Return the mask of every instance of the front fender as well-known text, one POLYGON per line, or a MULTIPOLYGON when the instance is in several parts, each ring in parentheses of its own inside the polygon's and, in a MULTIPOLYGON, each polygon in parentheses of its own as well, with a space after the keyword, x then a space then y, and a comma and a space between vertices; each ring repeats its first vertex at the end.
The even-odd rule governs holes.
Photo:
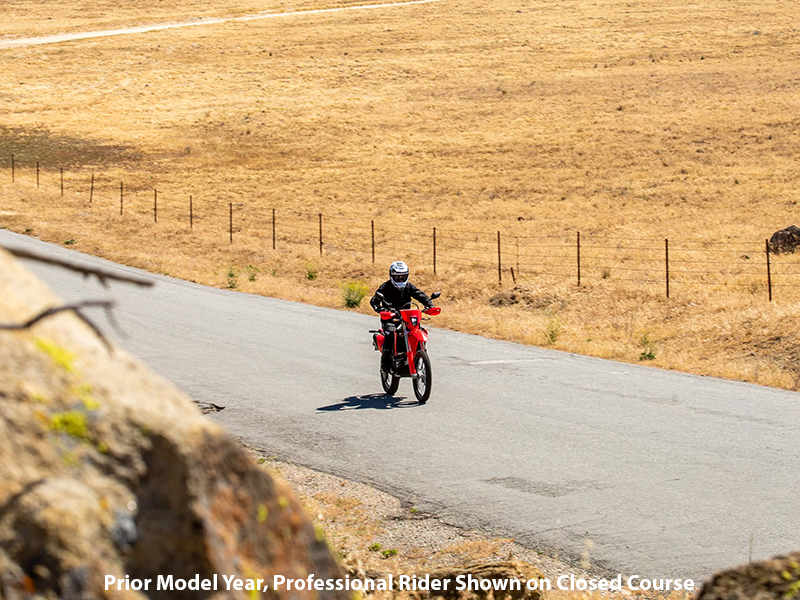
POLYGON ((426 343, 428 338, 427 332, 421 329, 417 329, 412 332, 411 335, 417 342, 426 343))

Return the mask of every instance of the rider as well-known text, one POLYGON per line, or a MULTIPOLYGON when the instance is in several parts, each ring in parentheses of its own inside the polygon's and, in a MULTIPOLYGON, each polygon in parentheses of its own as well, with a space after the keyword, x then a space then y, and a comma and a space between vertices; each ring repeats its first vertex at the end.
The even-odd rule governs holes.
MULTIPOLYGON (((379 313, 384 305, 391 310, 399 311, 408 307, 412 298, 418 300, 426 309, 434 306, 431 299, 423 292, 409 282, 409 268, 404 261, 396 261, 391 264, 389 271, 390 278, 380 286, 370 301, 372 308, 379 313)), ((394 343, 394 330, 400 322, 399 314, 388 321, 382 321, 382 327, 386 335, 384 340, 381 361, 381 370, 385 372, 389 371, 394 343)))

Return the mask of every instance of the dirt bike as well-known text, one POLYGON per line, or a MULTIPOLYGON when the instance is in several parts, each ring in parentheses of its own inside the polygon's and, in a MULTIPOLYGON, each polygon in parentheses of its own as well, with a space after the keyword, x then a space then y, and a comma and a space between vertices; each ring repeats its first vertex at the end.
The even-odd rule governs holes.
MULTIPOLYGON (((409 307, 399 311, 391 310, 382 310, 380 314, 383 330, 370 330, 373 335, 374 349, 382 353, 388 328, 394 332, 394 346, 389 371, 381 370, 381 383, 386 394, 393 395, 397 392, 400 378, 411 377, 415 396, 420 404, 426 403, 430 396, 432 379, 431 363, 426 350, 428 332, 421 324, 423 314, 434 316, 440 314, 441 307, 420 308, 415 302, 405 305, 409 307)), ((431 295, 431 300, 438 298, 441 292, 437 292, 431 295)), ((382 295, 378 294, 382 301, 382 295)))

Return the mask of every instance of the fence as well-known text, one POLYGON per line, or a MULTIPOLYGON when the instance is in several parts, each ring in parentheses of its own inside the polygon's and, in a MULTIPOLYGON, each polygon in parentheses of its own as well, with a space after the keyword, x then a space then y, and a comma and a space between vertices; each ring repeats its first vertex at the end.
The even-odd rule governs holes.
MULTIPOLYGON (((678 289, 694 286, 710 286, 724 290, 743 290, 772 300, 775 289, 794 290, 800 288, 800 261, 792 255, 771 253, 768 241, 730 240, 723 242, 672 239, 626 238, 577 232, 558 236, 530 235, 516 227, 511 231, 478 231, 416 224, 413 228, 389 226, 374 219, 355 219, 318 213, 310 214, 231 202, 198 202, 194 195, 167 198, 157 190, 128 189, 123 181, 113 182, 93 174, 65 182, 64 168, 43 172, 51 183, 57 172, 57 185, 63 198, 66 189, 86 193, 87 203, 100 209, 152 220, 154 224, 168 220, 184 222, 190 230, 201 227, 233 245, 240 236, 274 250, 302 247, 320 255, 355 254, 374 263, 377 257, 412 260, 416 266, 426 265, 436 275, 456 270, 495 275, 500 285, 522 280, 549 279, 581 284, 593 280, 613 280, 658 287, 668 299, 678 289)), ((34 182, 33 163, 24 172, 12 154, 10 162, 12 184, 18 182, 23 172, 34 182)), ((35 162, 35 186, 41 188, 43 171, 40 162, 35 162)))

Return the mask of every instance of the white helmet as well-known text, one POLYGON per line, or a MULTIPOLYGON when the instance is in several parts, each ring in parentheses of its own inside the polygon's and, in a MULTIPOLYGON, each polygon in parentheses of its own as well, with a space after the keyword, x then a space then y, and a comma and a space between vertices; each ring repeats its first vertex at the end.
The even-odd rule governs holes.
POLYGON ((406 263, 402 261, 396 261, 391 264, 389 274, 393 285, 399 289, 403 289, 407 284, 409 277, 409 269, 406 263))

